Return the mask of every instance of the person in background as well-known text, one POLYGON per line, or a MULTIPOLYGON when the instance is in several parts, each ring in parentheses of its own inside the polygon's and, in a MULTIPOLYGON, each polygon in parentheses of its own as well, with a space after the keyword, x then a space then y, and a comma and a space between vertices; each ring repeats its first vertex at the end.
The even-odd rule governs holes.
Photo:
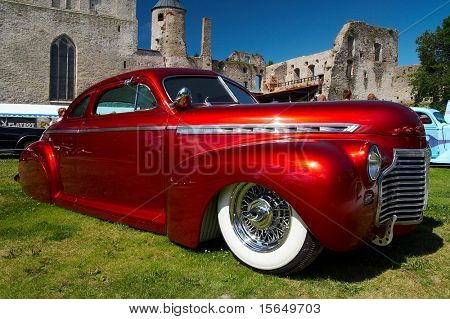
POLYGON ((317 102, 322 102, 327 101, 327 99, 325 95, 323 94, 321 94, 317 96, 317 102))
POLYGON ((350 90, 346 89, 343 92, 343 100, 351 100, 352 94, 352 92, 350 90))
POLYGON ((58 117, 57 119, 53 119, 50 123, 50 126, 57 123, 57 122, 61 121, 66 111, 66 108, 62 108, 64 107, 58 109, 58 117))
POLYGON ((375 101, 378 100, 376 96, 374 95, 376 94, 370 93, 369 93, 367 97, 367 100, 371 101, 375 101))

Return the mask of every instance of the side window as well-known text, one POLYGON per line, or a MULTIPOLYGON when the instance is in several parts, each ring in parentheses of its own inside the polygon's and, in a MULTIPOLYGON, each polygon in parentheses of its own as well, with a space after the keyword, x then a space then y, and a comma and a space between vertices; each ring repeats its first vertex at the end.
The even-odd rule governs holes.
POLYGON ((96 108, 95 114, 100 115, 117 114, 134 112, 135 111, 148 110, 155 109, 157 104, 156 99, 149 88, 143 84, 134 84, 112 89, 107 91, 101 96, 96 108))
POLYGON ((422 123, 422 124, 426 125, 433 124, 433 123, 431 119, 427 114, 419 112, 417 112, 418 115, 422 123))
POLYGON ((240 104, 253 104, 257 103, 255 101, 249 93, 244 90, 240 87, 228 81, 225 82, 238 100, 240 104))
POLYGON ((145 110, 150 110, 156 108, 157 104, 157 103, 156 99, 151 91, 146 85, 142 84, 138 84, 137 91, 136 106, 136 110, 140 111, 145 110))
POLYGON ((79 104, 74 107, 68 116, 68 118, 76 118, 83 117, 89 104, 90 98, 90 96, 89 96, 85 98, 79 103, 79 104))
POLYGON ((136 86, 125 86, 123 87, 115 88, 107 91, 102 95, 96 107, 95 114, 99 115, 118 114, 123 113, 134 112, 135 108, 136 96, 136 86))

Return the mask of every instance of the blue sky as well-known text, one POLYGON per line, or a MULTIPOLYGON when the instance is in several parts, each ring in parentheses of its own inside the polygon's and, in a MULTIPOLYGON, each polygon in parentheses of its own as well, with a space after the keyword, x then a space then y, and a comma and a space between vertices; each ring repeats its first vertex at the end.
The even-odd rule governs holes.
MULTIPOLYGON (((209 17, 213 21, 213 55, 215 59, 224 59, 234 50, 263 54, 266 60, 277 62, 330 49, 336 36, 343 25, 349 21, 365 21, 370 24, 397 29, 400 33, 399 38, 399 65, 407 65, 419 62, 416 51, 415 39, 426 30, 434 30, 450 13, 450 0, 378 0, 364 1, 350 0, 318 1, 283 0, 180 0, 187 10, 186 27, 186 37, 189 55, 193 55, 200 52, 201 30, 201 17, 209 17)), ((151 9, 158 0, 137 0, 137 14, 139 22, 139 48, 149 48, 150 44, 151 24, 150 25, 151 9)))

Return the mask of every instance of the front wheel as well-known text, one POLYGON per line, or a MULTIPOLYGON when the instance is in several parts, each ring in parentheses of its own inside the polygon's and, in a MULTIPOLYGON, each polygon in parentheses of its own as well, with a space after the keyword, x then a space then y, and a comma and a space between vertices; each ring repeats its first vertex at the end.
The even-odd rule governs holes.
POLYGON ((321 251, 322 247, 309 231, 300 217, 290 204, 273 191, 257 184, 251 183, 239 183, 225 188, 220 194, 218 206, 218 218, 221 231, 227 244, 237 259, 249 266, 262 272, 277 274, 288 274, 300 271, 305 268, 314 261, 321 251))

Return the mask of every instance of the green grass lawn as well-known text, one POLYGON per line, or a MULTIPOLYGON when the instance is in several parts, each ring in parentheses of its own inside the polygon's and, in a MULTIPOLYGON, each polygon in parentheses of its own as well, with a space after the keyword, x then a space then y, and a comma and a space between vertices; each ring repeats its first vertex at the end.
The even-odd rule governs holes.
POLYGON ((197 251, 188 250, 171 243, 166 237, 140 231, 124 226, 103 221, 28 199, 12 178, 17 170, 17 159, 0 157, 0 298, 229 298, 450 298, 449 244, 450 238, 450 169, 432 169, 429 207, 424 221, 413 234, 397 239, 388 247, 379 250, 397 263, 395 264, 368 247, 349 253, 335 253, 325 250, 317 261, 305 271, 290 278, 284 278, 260 274, 249 269, 237 262, 221 240, 207 244, 197 251))

